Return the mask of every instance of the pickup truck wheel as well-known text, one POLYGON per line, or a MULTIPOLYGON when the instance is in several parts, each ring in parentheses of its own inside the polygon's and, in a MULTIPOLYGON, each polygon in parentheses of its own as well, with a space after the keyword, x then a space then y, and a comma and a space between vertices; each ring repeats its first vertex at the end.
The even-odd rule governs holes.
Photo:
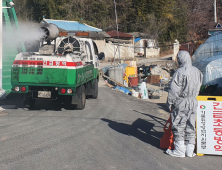
POLYGON ((83 110, 85 108, 86 98, 86 93, 84 85, 80 86, 78 89, 78 93, 77 91, 79 99, 79 103, 76 108, 76 109, 81 110, 83 110))
POLYGON ((28 94, 24 94, 23 93, 22 100, 20 107, 27 107, 27 104, 29 108, 33 108, 35 104, 35 102, 36 100, 29 96, 31 95, 28 94))
MULTIPOLYGON (((64 96, 66 97, 61 99, 64 101, 65 101, 64 104, 65 109, 72 110, 76 109, 77 105, 76 104, 72 104, 72 96, 64 96)), ((61 102, 60 103, 61 105, 61 102)))
POLYGON ((92 98, 95 99, 97 99, 98 95, 98 80, 96 79, 94 80, 93 89, 94 90, 93 93, 92 98))
POLYGON ((27 98, 24 102, 23 100, 23 104, 20 106, 25 107, 27 107, 28 104, 28 108, 33 108, 35 104, 35 102, 36 100, 31 98, 27 98))

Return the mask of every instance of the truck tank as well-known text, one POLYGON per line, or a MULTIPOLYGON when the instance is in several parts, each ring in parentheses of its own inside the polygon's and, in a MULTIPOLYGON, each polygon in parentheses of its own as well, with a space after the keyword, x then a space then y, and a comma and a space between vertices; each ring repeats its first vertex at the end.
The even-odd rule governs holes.
POLYGON ((59 29, 56 25, 52 24, 45 24, 40 27, 40 31, 44 33, 43 37, 42 38, 46 41, 52 40, 56 39, 59 35, 59 29))

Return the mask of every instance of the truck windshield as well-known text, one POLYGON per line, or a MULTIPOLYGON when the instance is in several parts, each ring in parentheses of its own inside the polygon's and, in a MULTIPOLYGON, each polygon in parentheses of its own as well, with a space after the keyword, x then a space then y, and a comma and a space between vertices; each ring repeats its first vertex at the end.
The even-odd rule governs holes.
POLYGON ((93 40, 93 43, 95 55, 98 55, 98 49, 96 44, 93 40))
POLYGON ((90 60, 94 60, 93 59, 91 48, 91 44, 90 46, 89 42, 85 41, 86 47, 88 48, 86 48, 88 52, 89 50, 90 60))

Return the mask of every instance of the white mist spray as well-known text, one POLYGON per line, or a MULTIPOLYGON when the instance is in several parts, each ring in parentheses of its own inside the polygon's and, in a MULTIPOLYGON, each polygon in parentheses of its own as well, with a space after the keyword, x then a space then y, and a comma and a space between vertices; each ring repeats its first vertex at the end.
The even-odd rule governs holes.
POLYGON ((19 25, 19 29, 11 28, 13 29, 9 31, 6 31, 6 29, 11 29, 10 27, 4 26, 3 27, 3 32, 5 32, 5 34, 3 34, 3 43, 5 42, 9 42, 14 45, 21 45, 21 43, 24 43, 27 51, 37 51, 38 49, 37 50, 39 43, 40 39, 44 37, 45 33, 42 31, 44 30, 38 29, 42 26, 38 23, 25 22, 20 22, 19 25))

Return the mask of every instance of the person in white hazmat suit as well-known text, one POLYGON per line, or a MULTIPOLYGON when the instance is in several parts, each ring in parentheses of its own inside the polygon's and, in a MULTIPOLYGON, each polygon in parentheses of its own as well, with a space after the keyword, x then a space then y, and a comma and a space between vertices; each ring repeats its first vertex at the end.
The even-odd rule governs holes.
POLYGON ((200 88, 202 84, 203 76, 201 72, 197 68, 192 65, 191 57, 187 51, 179 51, 178 56, 177 54, 177 59, 179 66, 178 70, 174 74, 170 85, 170 89, 168 94, 167 103, 171 112, 172 131, 174 138, 174 146, 175 146, 174 150, 167 150, 166 153, 172 156, 177 157, 192 157, 196 155, 194 154, 195 144, 196 132, 195 127, 196 115, 198 103, 196 98, 199 93, 200 88))

